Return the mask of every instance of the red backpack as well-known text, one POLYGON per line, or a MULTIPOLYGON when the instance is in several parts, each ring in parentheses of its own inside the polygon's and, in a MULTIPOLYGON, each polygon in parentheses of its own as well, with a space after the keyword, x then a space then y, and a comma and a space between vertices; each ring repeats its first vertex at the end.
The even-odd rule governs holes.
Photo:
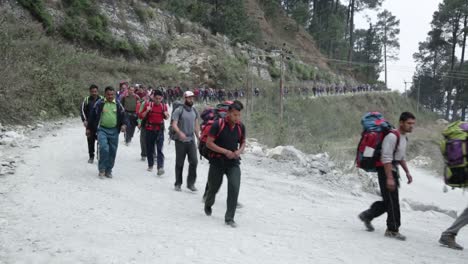
POLYGON ((387 121, 383 117, 379 112, 370 112, 363 115, 361 122, 363 127, 363 131, 357 148, 356 161, 356 166, 368 172, 376 172, 378 167, 382 167, 383 163, 381 162, 382 146, 383 141, 386 136, 391 133, 396 135, 397 141, 394 152, 394 155, 399 145, 400 138, 400 134, 398 130, 394 129, 392 125, 387 121))
MULTIPOLYGON (((206 143, 212 126, 215 122, 218 122, 219 128, 218 135, 217 133, 216 137, 220 137, 219 136, 225 127, 226 123, 224 119, 226 115, 229 105, 234 102, 228 101, 217 105, 216 108, 210 108, 212 107, 207 108, 202 112, 201 117, 203 121, 201 125, 200 145, 198 146, 200 155, 208 160, 212 158, 217 154, 208 148, 206 143)), ((242 130, 240 124, 236 124, 241 139, 242 137, 242 130)))

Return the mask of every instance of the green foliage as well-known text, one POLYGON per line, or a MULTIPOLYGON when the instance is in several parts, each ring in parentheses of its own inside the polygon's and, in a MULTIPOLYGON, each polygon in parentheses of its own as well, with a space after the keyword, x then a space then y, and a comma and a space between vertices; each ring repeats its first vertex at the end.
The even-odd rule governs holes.
POLYGON ((40 0, 18 0, 18 3, 28 10, 31 14, 34 17, 40 22, 41 22, 45 30, 50 34, 53 30, 53 23, 51 15, 49 14, 45 8, 44 3, 40 0))
POLYGON ((272 65, 269 65, 268 67, 268 71, 270 75, 273 79, 279 79, 281 77, 280 74, 280 69, 277 68, 272 65))
MULTIPOLYGON (((317 153, 335 149, 346 153, 350 156, 354 155, 362 128, 360 122, 361 116, 367 111, 380 111, 392 124, 398 124, 398 118, 402 111, 410 111, 416 114, 418 122, 418 127, 431 126, 439 116, 429 111, 416 112, 416 102, 406 99, 397 93, 386 93, 360 94, 344 96, 322 97, 311 99, 298 98, 291 96, 285 100, 284 123, 280 128, 277 90, 277 86, 266 87, 262 97, 254 99, 254 111, 246 121, 250 137, 261 139, 261 141, 271 147, 279 145, 292 145, 307 153, 317 153)), ((425 139, 439 136, 426 133, 425 139)))
MULTIPOLYGON (((44 35, 40 25, 18 20, 14 16, 7 13, 0 17, 0 60, 9 67, 0 67, 0 74, 3 80, 0 86, 0 122, 11 123, 26 123, 38 119, 42 110, 47 113, 41 117, 53 118, 71 114, 78 114, 79 105, 86 94, 91 83, 97 84, 102 88, 109 85, 116 86, 119 79, 133 79, 153 85, 162 80, 180 81, 185 80, 174 65, 161 65, 142 62, 135 64, 119 58, 108 59, 94 53, 79 51, 71 45, 61 43, 44 35)), ((139 48, 123 40, 112 43, 125 52, 132 52, 139 48)))
MULTIPOLYGON (((214 33, 219 33, 227 35, 235 42, 252 42, 257 39, 259 31, 258 27, 247 14, 243 1, 217 0, 218 1, 202 0, 188 0, 180 1, 162 0, 166 9, 167 9, 179 17, 185 18, 198 23, 210 29, 214 33)), ((188 30, 180 26, 178 26, 179 32, 188 30)))

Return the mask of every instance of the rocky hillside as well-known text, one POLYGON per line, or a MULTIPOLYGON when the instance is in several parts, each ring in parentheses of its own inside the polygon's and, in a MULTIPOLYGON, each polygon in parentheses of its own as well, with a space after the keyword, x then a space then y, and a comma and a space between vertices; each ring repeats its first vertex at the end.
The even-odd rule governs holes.
POLYGON ((321 80, 326 81, 352 81, 352 79, 337 75, 328 68, 324 58, 315 47, 312 37, 302 29, 297 27, 296 23, 282 13, 273 21, 268 20, 262 7, 257 0, 246 0, 245 5, 248 15, 261 28, 256 43, 246 44, 235 42, 223 35, 215 34, 199 25, 175 16, 161 8, 165 7, 156 2, 135 1, 49 0, 0 0, 1 5, 5 6, 19 17, 25 16, 28 12, 41 22, 51 35, 58 35, 84 48, 96 48, 108 55, 118 54, 128 59, 150 61, 160 65, 170 65, 175 67, 185 80, 194 85, 203 83, 226 86, 239 86, 245 83, 247 70, 259 79, 269 81, 279 78, 280 66, 280 55, 273 50, 284 47, 290 51, 285 67, 289 81, 321 80))

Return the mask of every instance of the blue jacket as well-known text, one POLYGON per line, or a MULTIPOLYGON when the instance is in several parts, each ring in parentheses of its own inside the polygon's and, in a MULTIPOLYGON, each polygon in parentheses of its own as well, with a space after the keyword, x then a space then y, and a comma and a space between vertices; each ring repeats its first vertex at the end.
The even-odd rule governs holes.
MULTIPOLYGON (((95 104, 88 120, 88 124, 87 129, 91 130, 92 131, 97 131, 100 121, 105 99, 99 99, 95 104)), ((125 110, 121 103, 116 98, 117 110, 117 127, 119 131, 122 126, 127 124, 125 112, 125 110)))

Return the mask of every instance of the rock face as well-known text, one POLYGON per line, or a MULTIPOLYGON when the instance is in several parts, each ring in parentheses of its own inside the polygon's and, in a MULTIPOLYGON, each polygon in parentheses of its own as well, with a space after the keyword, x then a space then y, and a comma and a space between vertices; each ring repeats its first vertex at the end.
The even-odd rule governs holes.
MULTIPOLYGON (((109 31, 116 40, 128 43, 135 43, 144 48, 151 48, 153 56, 152 60, 160 64, 174 66, 185 79, 197 80, 201 83, 208 83, 214 80, 219 80, 231 73, 222 66, 236 64, 238 75, 234 78, 240 83, 244 83, 245 73, 248 72, 252 75, 266 81, 272 81, 271 71, 280 72, 280 56, 272 51, 274 41, 264 37, 271 35, 267 32, 272 31, 271 24, 269 29, 262 27, 263 37, 269 46, 258 48, 253 45, 234 43, 227 36, 212 33, 201 25, 176 17, 169 13, 157 8, 157 5, 137 0, 129 1, 102 0, 104 1, 96 1, 97 8, 107 21, 109 31), (146 18, 142 18, 141 11, 144 10, 146 18)), ((303 46, 293 46, 289 48, 306 51, 290 58, 293 63, 313 65, 317 71, 317 66, 322 70, 327 72, 339 79, 351 77, 337 76, 329 69, 320 53, 315 47, 313 39, 304 31, 300 34, 301 38, 296 41, 303 46), (302 60, 299 56, 305 56, 302 60)), ((51 16, 55 27, 59 28, 64 24, 66 16, 61 4, 56 1, 44 1, 47 11, 51 16)), ((28 16, 28 13, 13 0, 0 0, 0 6, 14 12, 19 17, 28 16)), ((298 79, 293 72, 287 75, 293 80, 298 79)), ((250 11, 259 9, 258 4, 254 7, 248 6, 250 11)), ((268 24, 267 20, 261 20, 260 24, 268 24)), ((285 64, 284 70, 289 70, 285 64)), ((281 35, 275 35, 277 39, 281 35)))

